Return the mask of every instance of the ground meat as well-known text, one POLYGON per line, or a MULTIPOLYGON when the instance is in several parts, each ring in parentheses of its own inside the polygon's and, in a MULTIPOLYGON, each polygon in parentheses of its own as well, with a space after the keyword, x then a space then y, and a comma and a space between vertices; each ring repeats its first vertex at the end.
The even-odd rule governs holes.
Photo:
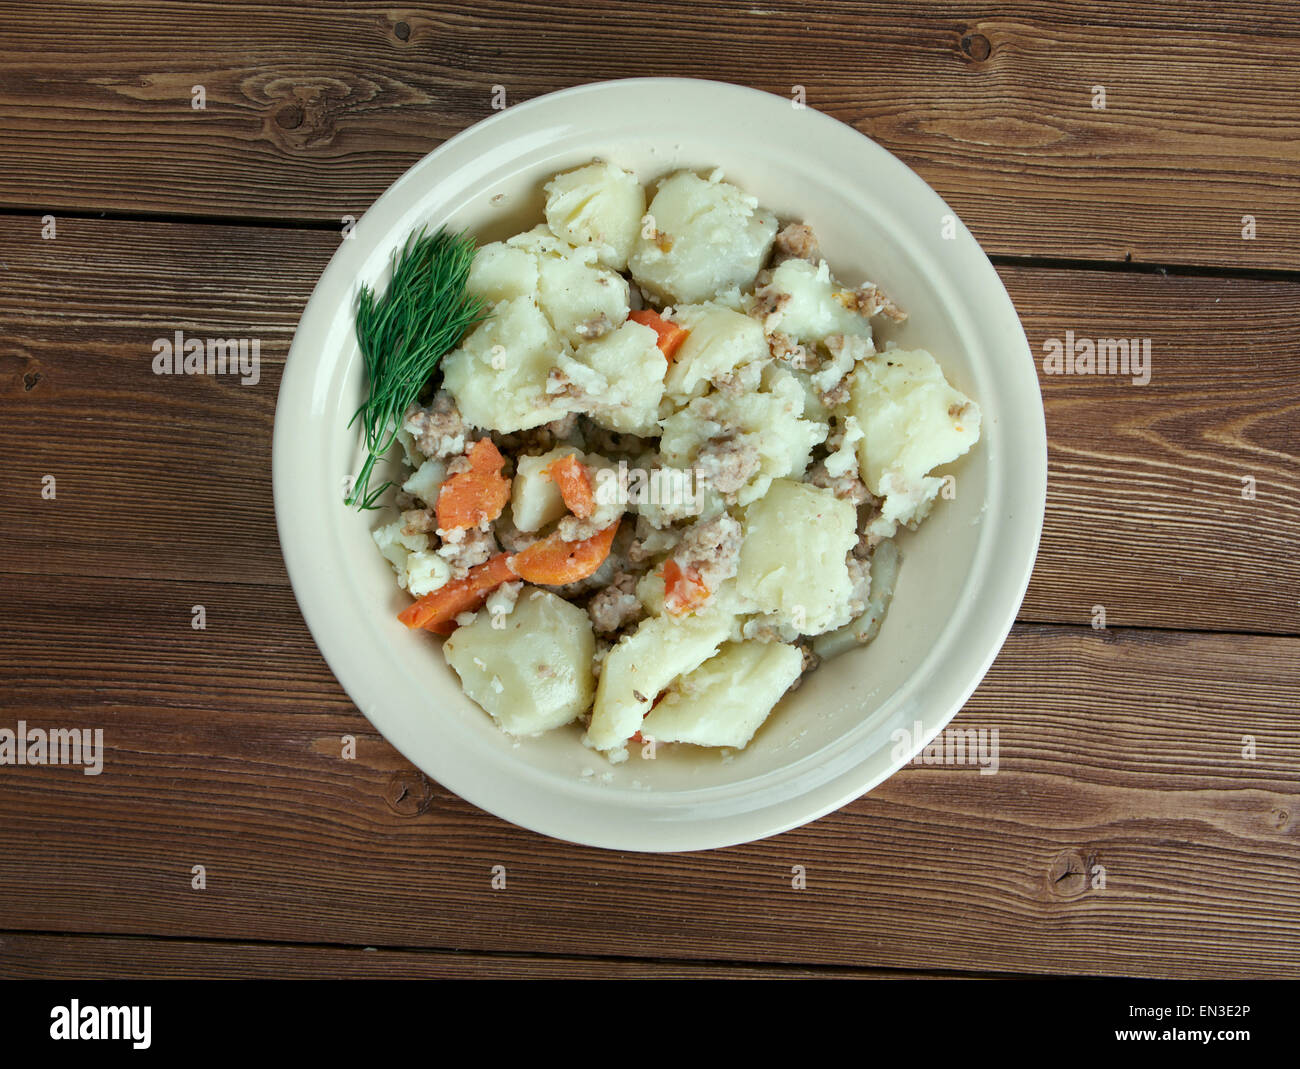
POLYGON ((602 313, 578 325, 574 329, 576 334, 586 340, 590 340, 598 338, 609 332, 613 325, 606 313, 602 313))
POLYGON ((516 554, 539 540, 540 536, 535 533, 520 532, 505 512, 496 522, 494 530, 497 539, 502 549, 508 553, 516 554))
POLYGON ((597 634, 611 634, 644 617, 644 609, 636 595, 637 576, 627 572, 617 574, 612 583, 594 594, 587 604, 587 611, 597 634))
POLYGON ((827 407, 833 407, 848 402, 850 394, 846 380, 859 361, 869 358, 875 351, 874 345, 870 339, 855 335, 833 334, 826 337, 824 345, 829 357, 811 377, 811 383, 827 407))
POLYGON ((732 371, 718 375, 710 381, 721 392, 733 396, 757 392, 760 386, 763 366, 760 362, 751 362, 742 365, 732 371))
POLYGON ((492 432, 490 436, 501 452, 506 456, 537 455, 547 452, 559 445, 565 444, 583 448, 584 444, 577 415, 569 412, 564 416, 534 428, 510 433, 492 432))
POLYGON ((443 544, 435 551, 447 561, 451 568, 451 580, 464 579, 471 568, 488 560, 499 549, 495 536, 490 528, 486 530, 477 527, 438 532, 443 544))
POLYGON ((694 572, 707 591, 715 592, 725 580, 737 575, 740 550, 743 539, 742 525, 727 513, 722 513, 712 519, 699 521, 685 531, 681 541, 672 553, 672 558, 684 572, 694 572))
POLYGON ((594 536, 600 529, 589 519, 582 519, 574 515, 570 514, 563 517, 557 525, 557 532, 561 540, 567 542, 577 542, 584 541, 594 536))
POLYGON ((815 263, 819 262, 822 258, 817 239, 811 228, 801 223, 792 223, 785 226, 776 236, 774 246, 774 259, 777 263, 791 258, 803 259, 815 263))
POLYGON ((808 348, 801 343, 796 342, 787 335, 779 332, 775 332, 767 335, 769 351, 773 358, 787 365, 794 370, 806 370, 813 365, 813 359, 808 348))
POLYGON ((578 416, 578 433, 584 438, 586 450, 616 459, 620 456, 634 457, 640 455, 654 444, 652 440, 635 435, 618 432, 601 427, 585 416, 578 416))
POLYGON ((866 316, 882 316, 897 322, 904 322, 908 315, 874 284, 868 283, 860 287, 850 295, 852 299, 850 306, 866 316))
POLYGON ((820 665, 822 658, 814 652, 812 639, 807 637, 801 637, 793 643, 800 649, 803 659, 801 673, 790 686, 787 692, 796 690, 802 683, 804 679, 820 665))
POLYGON ((434 533, 437 529, 435 510, 431 508, 423 509, 410 509, 403 511, 400 518, 403 524, 402 535, 411 535, 421 533, 434 533))
POLYGON ((466 450, 470 429, 463 420, 450 393, 440 389, 426 409, 415 404, 406 414, 404 421, 404 429, 413 436, 417 449, 427 457, 446 458, 463 454, 466 450))
POLYGON ((859 477, 856 471, 837 476, 829 475, 824 461, 819 461, 810 468, 806 476, 806 481, 814 486, 831 490, 836 497, 849 501, 856 506, 874 500, 866 485, 859 477))
POLYGON ((473 466, 470 461, 467 455, 461 455, 451 460, 446 466, 445 473, 446 478, 471 471, 473 466))
POLYGON ((681 533, 670 528, 656 529, 644 515, 638 515, 635 530, 635 540, 628 546, 627 557, 632 564, 647 564, 654 558, 673 549, 680 540, 681 533))
POLYGON ((709 439, 698 453, 695 464, 699 476, 705 484, 732 501, 735 494, 746 485, 759 470, 762 461, 758 446, 759 435, 750 433, 734 433, 709 439))
POLYGON ((757 287, 754 294, 755 300, 749 311, 750 315, 762 321, 766 321, 771 317, 782 311, 793 299, 791 294, 776 289, 769 285, 757 287))

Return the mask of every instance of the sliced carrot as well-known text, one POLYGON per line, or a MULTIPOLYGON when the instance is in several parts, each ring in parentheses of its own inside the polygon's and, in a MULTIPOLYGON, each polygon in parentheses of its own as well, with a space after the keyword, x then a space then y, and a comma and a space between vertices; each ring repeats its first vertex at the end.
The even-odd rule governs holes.
POLYGON ((590 477, 583 463, 572 453, 556 460, 546 467, 546 474, 557 484, 565 505, 574 515, 581 519, 585 519, 591 516, 595 509, 595 500, 590 477))
POLYGON ((651 310, 632 311, 627 318, 631 320, 654 329, 658 335, 657 344, 666 359, 671 363, 676 353, 689 334, 688 330, 668 320, 651 310))
POLYGON ((607 558, 619 525, 617 521, 589 538, 576 542, 567 542, 561 539, 558 531, 524 549, 511 559, 511 564, 519 578, 542 585, 562 585, 586 578, 593 574, 607 558))
POLYGON ((665 595, 665 608, 670 615, 684 615, 693 611, 704 603, 710 597, 710 592, 702 580, 697 569, 689 565, 684 569, 671 557, 664 565, 665 595))
POLYGON ((499 517, 510 496, 511 482, 500 472, 506 461, 490 438, 483 438, 474 443, 467 455, 471 469, 453 475, 442 484, 435 507, 438 527, 443 530, 461 529, 476 526, 485 520, 491 521, 499 517))
POLYGON ((448 634, 455 628, 455 617, 461 613, 478 609, 490 593, 500 585, 518 577, 509 564, 509 554, 501 553, 472 568, 464 579, 450 581, 440 588, 426 595, 399 613, 398 619, 410 628, 431 630, 441 634, 448 634))

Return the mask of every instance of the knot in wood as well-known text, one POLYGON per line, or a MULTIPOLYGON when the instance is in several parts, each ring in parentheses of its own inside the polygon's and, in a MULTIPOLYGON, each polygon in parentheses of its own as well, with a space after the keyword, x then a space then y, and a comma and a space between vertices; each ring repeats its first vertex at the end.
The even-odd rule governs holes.
POLYGON ((962 52, 972 59, 978 62, 986 60, 991 54, 991 44, 987 37, 979 33, 968 33, 963 36, 960 43, 962 52))

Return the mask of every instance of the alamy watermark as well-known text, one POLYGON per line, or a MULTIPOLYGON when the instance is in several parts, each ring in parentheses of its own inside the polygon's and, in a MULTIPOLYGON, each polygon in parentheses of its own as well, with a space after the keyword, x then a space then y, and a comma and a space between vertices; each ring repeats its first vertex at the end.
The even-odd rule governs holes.
POLYGON ((72 999, 68 1005, 57 1005, 50 1010, 50 1037, 54 1040, 130 1040, 134 1049, 148 1049, 151 1044, 151 1006, 115 1006, 81 1005, 78 999, 72 999))
POLYGON ((981 776, 995 774, 999 768, 999 732, 997 728, 971 728, 949 727, 917 751, 925 735, 922 721, 914 721, 913 729, 898 728, 890 736, 895 745, 890 755, 894 761, 905 761, 912 753, 911 765, 978 765, 981 776))
POLYGON ((84 765, 83 773, 89 776, 100 775, 103 767, 103 729, 59 728, 29 728, 24 720, 19 720, 16 729, 0 728, 0 765, 84 765))
POLYGON ((1118 375, 1131 376, 1132 384, 1141 386, 1149 383, 1151 376, 1151 338, 1098 338, 1076 337, 1072 330, 1067 330, 1064 338, 1047 338, 1043 343, 1043 372, 1048 375, 1118 375))
POLYGON ((701 493, 708 486, 707 473, 694 469, 657 468, 653 469, 630 468, 625 460, 620 460, 617 468, 595 468, 594 499, 599 504, 680 506, 688 508, 698 508, 702 503, 701 493))
POLYGON ((155 374, 214 375, 239 374, 241 385, 256 385, 260 380, 260 339, 207 338, 185 337, 181 330, 176 330, 172 339, 161 337, 153 341, 152 348, 155 355, 151 366, 155 374))

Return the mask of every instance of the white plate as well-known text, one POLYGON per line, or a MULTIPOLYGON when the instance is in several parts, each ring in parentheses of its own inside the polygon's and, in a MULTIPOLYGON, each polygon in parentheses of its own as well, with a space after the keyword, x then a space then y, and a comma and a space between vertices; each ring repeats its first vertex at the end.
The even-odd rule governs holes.
POLYGON ((1028 583, 1042 525, 1046 479, 1046 431, 1034 363, 1013 305, 981 248, 936 193, 895 157, 845 125, 789 100, 734 85, 686 79, 642 79, 585 85, 511 107, 451 139, 411 168, 370 209, 330 262, 305 310, 288 358, 276 413, 273 466, 275 509, 286 565, 306 622, 329 665, 359 708, 408 759, 454 793, 506 820, 558 838, 614 849, 668 851, 717 847, 769 836, 832 812, 886 779, 942 730, 979 683, 1007 635, 1028 583), (715 167, 782 217, 810 222, 839 278, 879 282, 911 315, 895 339, 932 350, 955 385, 981 403, 984 430, 977 448, 950 469, 957 479, 956 499, 940 502, 920 531, 902 537, 903 565, 893 606, 875 643, 825 664, 783 702, 747 749, 730 757, 680 746, 614 767, 582 746, 577 728, 519 741, 503 735, 463 693, 432 635, 410 633, 394 616, 408 602, 369 536, 379 517, 345 508, 341 488, 361 458, 357 432, 345 426, 362 398, 363 370, 352 326, 358 283, 386 283, 390 255, 418 225, 468 227, 481 241, 504 237, 541 220, 541 185, 552 173, 605 157, 649 181, 683 166, 707 172, 715 167))

